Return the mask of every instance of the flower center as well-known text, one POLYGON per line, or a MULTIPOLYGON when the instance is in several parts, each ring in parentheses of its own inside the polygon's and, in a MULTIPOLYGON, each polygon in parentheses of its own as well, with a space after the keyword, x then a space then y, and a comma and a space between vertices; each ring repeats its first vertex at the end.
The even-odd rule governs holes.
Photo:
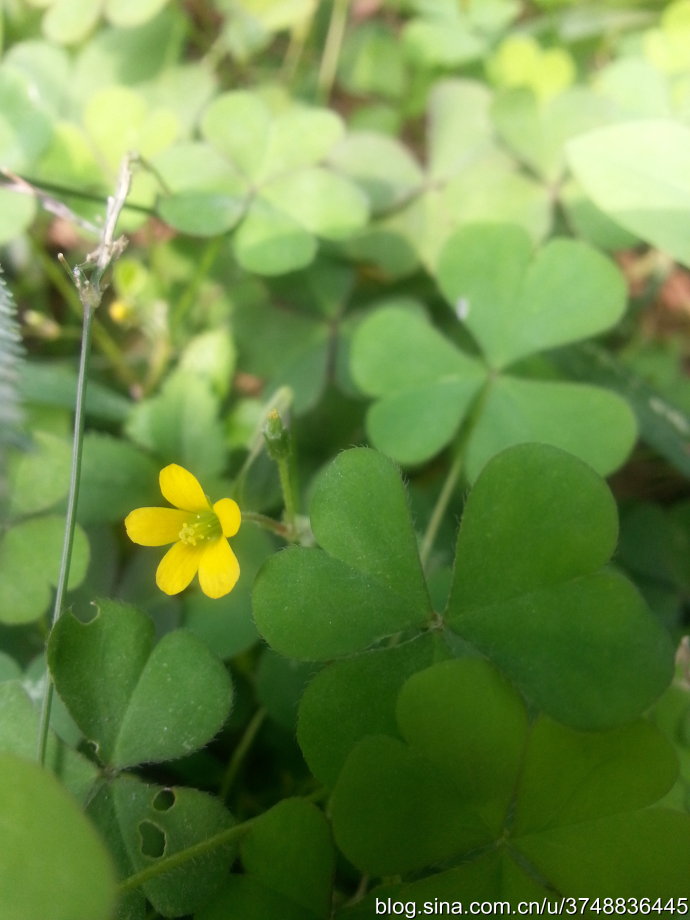
POLYGON ((219 520, 215 512, 211 511, 195 513, 188 521, 184 523, 179 533, 179 539, 184 543, 193 546, 219 537, 222 533, 222 528, 219 520))

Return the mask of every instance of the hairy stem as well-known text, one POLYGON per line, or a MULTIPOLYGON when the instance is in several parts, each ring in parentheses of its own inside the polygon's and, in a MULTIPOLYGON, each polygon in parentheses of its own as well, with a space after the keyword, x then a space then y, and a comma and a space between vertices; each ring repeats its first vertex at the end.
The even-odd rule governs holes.
POLYGON ((163 857, 153 864, 123 880, 119 886, 119 893, 123 893, 137 888, 151 879, 171 871, 198 857, 214 850, 226 844, 239 839, 249 830, 256 818, 252 818, 216 834, 200 842, 167 857, 163 857))

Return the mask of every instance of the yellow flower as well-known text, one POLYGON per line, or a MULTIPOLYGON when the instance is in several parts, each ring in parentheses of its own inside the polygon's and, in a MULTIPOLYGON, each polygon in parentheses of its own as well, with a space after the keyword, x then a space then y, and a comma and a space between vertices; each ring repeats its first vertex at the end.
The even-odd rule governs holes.
POLYGON ((195 476, 177 464, 170 464, 160 471, 159 479, 162 496, 175 507, 171 508, 138 508, 124 519, 128 537, 135 543, 146 546, 161 546, 173 543, 159 564, 156 574, 156 583, 165 594, 174 595, 185 589, 198 571, 201 589, 208 597, 219 598, 230 592, 238 580, 240 572, 238 561, 227 540, 238 532, 241 521, 240 509, 234 500, 225 498, 211 504, 195 476))

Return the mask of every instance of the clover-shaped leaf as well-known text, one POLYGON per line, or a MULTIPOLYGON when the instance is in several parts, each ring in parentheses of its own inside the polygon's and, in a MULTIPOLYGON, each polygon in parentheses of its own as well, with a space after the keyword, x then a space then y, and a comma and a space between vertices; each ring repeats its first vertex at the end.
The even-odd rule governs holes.
MULTIPOLYGON (((577 732, 542 716, 530 723, 523 701, 485 660, 465 659, 441 662, 410 677, 398 696, 397 715, 400 739, 385 735, 371 735, 356 744, 338 779, 332 800, 333 831, 343 852, 360 870, 375 875, 413 874, 438 863, 457 867, 430 878, 444 887, 453 879, 463 892, 480 890, 491 879, 487 893, 495 897, 523 897, 530 894, 573 896, 678 896, 687 892, 687 865, 690 858, 690 819, 682 814, 650 808, 673 784, 678 765, 671 746, 650 723, 639 721, 605 732, 577 732)), ((397 888, 412 899, 429 885, 421 881, 397 888)))
POLYGON ((672 652, 668 634, 650 614, 640 595, 624 577, 605 567, 618 539, 615 501, 603 481, 580 460, 548 446, 524 444, 502 452, 487 465, 467 500, 458 539, 453 584, 446 614, 446 623, 490 657, 543 710, 566 723, 588 727, 604 727, 630 720, 646 708, 664 689, 672 675, 672 652))
MULTIPOLYGON (((361 237, 354 237, 354 250, 360 258, 374 263, 395 274, 413 271, 419 260, 433 273, 443 246, 457 228, 490 215, 494 221, 512 221, 523 227, 533 240, 540 240, 548 230, 552 205, 547 188, 524 174, 498 144, 491 116, 492 95, 485 85, 473 80, 447 79, 438 81, 430 92, 427 113, 426 169, 401 167, 399 155, 391 156, 390 186, 402 185, 401 204, 367 227, 361 237), (394 263, 404 254, 405 272, 394 263)), ((377 208, 377 196, 371 191, 382 187, 380 163, 368 165, 363 156, 339 155, 336 147, 336 159, 344 172, 359 181, 377 208)))
POLYGON ((487 361, 494 370, 501 370, 520 359, 543 350, 586 338, 608 329, 621 318, 626 306, 625 286, 621 274, 610 260, 583 242, 554 238, 534 253, 529 237, 521 228, 508 224, 477 224, 457 231, 444 248, 438 267, 439 283, 444 294, 478 342, 487 361))
POLYGON ((558 183, 566 167, 564 145, 569 138, 607 123, 610 119, 610 103, 599 94, 581 87, 569 89, 546 100, 540 100, 533 90, 522 87, 505 90, 497 95, 492 106, 492 117, 501 136, 518 157, 548 183, 558 183))
POLYGON ((206 744, 221 727, 229 712, 233 691, 226 670, 201 639, 182 629, 168 633, 154 646, 153 624, 145 615, 129 606, 106 600, 99 602, 93 619, 84 624, 68 613, 61 618, 51 633, 48 649, 48 661, 58 692, 86 737, 95 743, 102 762, 119 769, 141 763, 162 761, 183 756, 206 744))
MULTIPOLYGON (((57 583, 57 579, 64 532, 64 518, 54 515, 42 515, 24 520, 11 527, 5 534, 0 543, 0 621, 9 624, 27 623, 39 619, 49 607, 53 588, 57 583), (36 559, 42 559, 41 567, 37 567, 36 559)), ((76 528, 68 588, 75 588, 84 580, 89 561, 89 540, 80 526, 76 528)))
POLYGON ((232 874, 218 896, 194 916, 196 920, 243 920, 276 917, 286 920, 324 920, 331 916, 332 880, 334 865, 334 851, 329 826, 322 812, 309 802, 295 798, 285 799, 256 819, 241 843, 240 854, 244 872, 232 874))
POLYGON ((366 195, 351 181, 321 164, 344 132, 342 121, 333 111, 295 106, 275 115, 259 95, 248 91, 234 91, 217 96, 206 109, 201 122, 203 141, 167 151, 154 164, 172 193, 161 198, 160 214, 180 230, 202 235, 214 235, 240 224, 233 241, 238 262, 249 271, 265 275, 276 275, 302 268, 314 260, 318 239, 343 240, 365 224, 369 213, 366 195))
MULTIPOLYGON (((35 757, 36 741, 39 730, 39 713, 18 678, 0 682, 0 710, 4 714, 0 723, 0 751, 31 759, 35 757)), ((51 728, 46 745, 46 764, 72 794, 81 801, 85 799, 98 775, 97 767, 84 756, 66 744, 51 728)))
POLYGON ((358 651, 387 636, 426 622, 430 615, 430 605, 417 552, 405 492, 393 462, 368 448, 357 448, 340 454, 323 474, 314 493, 311 508, 312 529, 322 549, 289 548, 269 559, 258 573, 253 594, 254 614, 258 629, 276 650, 291 657, 315 661, 358 651))
POLYGON ((438 274, 442 290, 480 346, 485 363, 460 351, 420 317, 389 307, 380 309, 362 323, 354 336, 351 360, 352 377, 365 393, 378 398, 367 414, 367 430, 373 444, 402 463, 415 464, 427 460, 452 441, 464 419, 468 419, 466 465, 471 480, 493 454, 513 443, 542 440, 578 454, 602 474, 610 473, 625 459, 635 440, 635 416, 621 396, 593 386, 555 381, 525 379, 505 372, 506 366, 540 351, 583 338, 609 327, 620 317, 625 305, 623 282, 614 266, 587 245, 570 240, 554 240, 533 256, 529 238, 518 226, 507 225, 474 225, 458 231, 444 249, 438 274))
POLYGON ((663 250, 686 266, 690 264, 688 205, 690 201, 690 184, 688 177, 690 129, 685 125, 666 118, 648 118, 607 125, 569 141, 566 150, 569 164, 588 195, 609 216, 627 230, 663 250))
POLYGON ((326 785, 332 787, 354 743, 368 734, 391 733, 396 731, 395 706, 398 693, 405 680, 414 673, 451 654, 438 632, 428 632, 413 640, 333 662, 314 676, 305 689, 300 702, 297 737, 304 756, 313 774, 326 785))
MULTIPOLYGON (((257 576, 253 597, 254 617, 260 632, 277 651, 297 659, 320 660, 352 654, 399 633, 410 639, 441 621, 448 628, 449 648, 458 636, 495 662, 541 710, 568 724, 584 728, 603 728, 632 720, 651 704, 670 682, 674 654, 668 634, 649 612, 639 594, 622 575, 604 568, 616 544, 617 526, 615 503, 604 482, 578 458, 544 444, 526 444, 507 449, 487 464, 468 499, 460 531, 451 595, 444 616, 432 613, 421 572, 403 490, 393 463, 369 449, 357 448, 341 454, 323 474, 313 497, 312 524, 320 549, 292 547, 269 559, 257 576)), ((311 700, 300 714, 300 732, 318 775, 331 782, 342 761, 342 738, 336 738, 330 752, 311 754, 312 741, 326 717, 311 700)), ((323 673, 314 683, 323 682, 336 712, 341 706, 340 680, 323 673)), ((390 687, 402 672, 394 667, 390 687)), ((369 680, 364 664, 359 678, 369 680)))
MULTIPOLYGON (((197 789, 177 787, 164 787, 144 783, 134 776, 122 775, 102 785, 88 806, 89 815, 103 833, 116 860, 119 874, 125 877, 154 866, 162 859, 170 857, 233 827, 236 821, 219 800, 197 789)), ((226 868, 234 860, 237 848, 236 842, 228 840, 197 854, 195 858, 145 881, 141 886, 146 897, 163 917, 176 917, 190 913, 212 897, 222 885, 226 868)), ((144 898, 139 891, 128 891, 120 903, 118 916, 142 916, 144 898)))

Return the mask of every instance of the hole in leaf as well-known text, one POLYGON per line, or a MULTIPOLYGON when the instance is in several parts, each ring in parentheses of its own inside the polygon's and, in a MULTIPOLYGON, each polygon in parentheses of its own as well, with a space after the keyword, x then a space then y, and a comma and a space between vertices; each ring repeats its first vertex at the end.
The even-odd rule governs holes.
POLYGON ((143 855, 153 858, 159 858, 164 854, 166 845, 166 837, 163 831, 156 825, 149 821, 142 821, 139 825, 139 831, 141 843, 141 851, 143 855))
POLYGON ((167 811, 172 808, 176 801, 175 794, 172 789, 165 788, 159 791, 154 798, 152 802, 153 808, 162 812, 167 811))
POLYGON ((78 618, 82 625, 89 626, 101 617, 101 609, 96 602, 92 602, 88 607, 80 611, 78 618))

